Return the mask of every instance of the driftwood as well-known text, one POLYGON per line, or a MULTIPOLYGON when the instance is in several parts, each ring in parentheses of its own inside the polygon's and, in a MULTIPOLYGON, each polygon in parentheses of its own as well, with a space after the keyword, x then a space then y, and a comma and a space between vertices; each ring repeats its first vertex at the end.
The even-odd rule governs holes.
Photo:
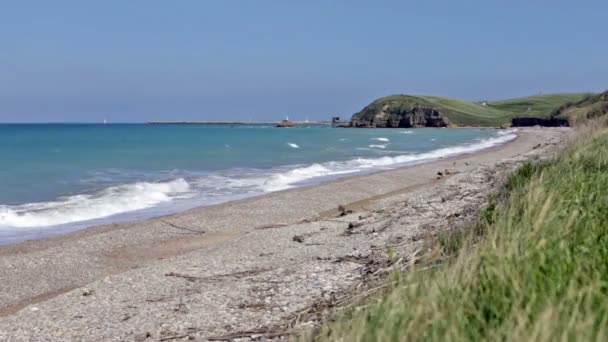
POLYGON ((294 332, 286 330, 257 329, 255 330, 250 330, 240 331, 233 333, 224 335, 207 337, 207 341, 231 341, 235 339, 242 338, 250 337, 263 338, 274 338, 291 335, 294 332))
POLYGON ((185 335, 177 335, 164 337, 159 339, 159 341, 167 341, 179 339, 188 337, 191 335, 187 334, 183 334, 185 335))
POLYGON ((255 227, 254 230, 261 230, 266 229, 279 228, 296 224, 310 223, 311 221, 312 223, 311 219, 303 219, 295 223, 281 223, 264 225, 255 227))
POLYGON ((160 221, 174 228, 187 231, 198 234, 203 234, 206 232, 201 230, 193 229, 176 225, 170 222, 161 219, 160 221))
POLYGON ((276 224, 264 225, 253 228, 256 230, 270 229, 274 228, 278 228, 288 226, 290 225, 286 223, 277 223, 279 224, 276 224))
POLYGON ((344 206, 343 205, 339 205, 338 207, 339 217, 345 216, 349 214, 353 213, 353 210, 348 209, 344 206))
POLYGON ((250 270, 225 274, 206 276, 196 276, 174 272, 170 272, 165 274, 165 276, 170 277, 176 277, 185 279, 192 282, 199 281, 221 281, 225 279, 241 279, 250 276, 256 275, 260 273, 268 271, 268 269, 256 269, 254 270, 250 270))

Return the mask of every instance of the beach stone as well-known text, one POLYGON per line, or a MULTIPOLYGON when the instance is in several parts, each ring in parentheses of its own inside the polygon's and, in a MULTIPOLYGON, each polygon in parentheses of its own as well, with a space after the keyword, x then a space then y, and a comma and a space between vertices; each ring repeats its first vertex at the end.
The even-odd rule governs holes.
POLYGON ((300 329, 317 325, 332 314, 332 306, 374 281, 380 281, 395 267, 407 267, 407 257, 422 249, 426 238, 441 231, 461 226, 473 218, 504 177, 528 160, 535 158, 549 158, 559 151, 572 130, 527 128, 520 131, 519 140, 494 150, 460 157, 455 172, 440 182, 434 182, 435 173, 454 165, 451 159, 286 191, 208 208, 201 208, 163 218, 181 226, 205 228, 206 234, 190 234, 170 226, 157 219, 98 227, 53 239, 31 242, 0 248, 0 277, 3 289, 0 293, 0 341, 38 340, 39 335, 55 341, 101 340, 105 341, 156 340, 184 335, 183 339, 205 340, 210 337, 263 328, 281 328, 314 305, 327 308, 294 327, 300 329), (347 207, 354 212, 336 221, 336 208, 339 203, 364 203, 347 207), (343 235, 349 220, 363 224, 354 230, 360 234, 343 235), (558 144, 531 148, 552 139, 558 144), (294 236, 305 236, 304 243, 294 243, 294 236), (401 257, 404 264, 393 265, 401 257), (320 216, 324 212, 332 213, 330 217, 320 216))

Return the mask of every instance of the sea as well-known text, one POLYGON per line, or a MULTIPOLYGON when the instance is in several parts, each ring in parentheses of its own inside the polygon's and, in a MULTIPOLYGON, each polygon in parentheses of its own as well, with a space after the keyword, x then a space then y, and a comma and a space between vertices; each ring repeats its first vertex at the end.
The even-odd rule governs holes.
POLYGON ((142 219, 308 185, 333 179, 392 169, 461 154, 470 153, 502 144, 517 137, 515 131, 471 128, 451 129, 426 128, 416 129, 349 129, 320 125, 303 125, 290 128, 276 128, 271 125, 255 124, 222 125, 216 124, 184 125, 114 124, 0 124, 0 245, 54 235, 102 224, 142 219))

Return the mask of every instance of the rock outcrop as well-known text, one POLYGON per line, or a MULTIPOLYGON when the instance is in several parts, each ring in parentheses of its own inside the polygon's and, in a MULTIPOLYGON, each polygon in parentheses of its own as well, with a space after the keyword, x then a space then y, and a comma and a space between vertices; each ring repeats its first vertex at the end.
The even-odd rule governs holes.
POLYGON ((549 118, 529 117, 516 117, 512 119, 512 126, 515 127, 540 126, 549 127, 569 127, 569 120, 565 119, 553 117, 549 118))
POLYGON ((432 107, 416 105, 410 108, 393 106, 389 104, 384 104, 379 110, 371 106, 366 107, 363 111, 354 115, 351 121, 351 127, 365 127, 388 128, 407 128, 430 127, 447 127, 451 124, 447 117, 443 116, 438 110, 432 107))

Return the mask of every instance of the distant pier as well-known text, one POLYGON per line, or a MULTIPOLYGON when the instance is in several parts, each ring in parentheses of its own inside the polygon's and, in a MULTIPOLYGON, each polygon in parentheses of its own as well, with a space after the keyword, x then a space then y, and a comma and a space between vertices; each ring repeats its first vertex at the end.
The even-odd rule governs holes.
MULTIPOLYGON (((146 124, 157 125, 275 125, 279 122, 262 122, 240 121, 150 121, 146 124)), ((330 124, 329 122, 319 121, 299 122, 295 121, 294 124, 297 125, 326 125, 330 124)))
POLYGON ((226 125, 236 125, 259 124, 275 124, 275 122, 257 122, 235 121, 151 121, 147 124, 158 125, 198 125, 202 124, 207 125, 211 124, 226 125))

